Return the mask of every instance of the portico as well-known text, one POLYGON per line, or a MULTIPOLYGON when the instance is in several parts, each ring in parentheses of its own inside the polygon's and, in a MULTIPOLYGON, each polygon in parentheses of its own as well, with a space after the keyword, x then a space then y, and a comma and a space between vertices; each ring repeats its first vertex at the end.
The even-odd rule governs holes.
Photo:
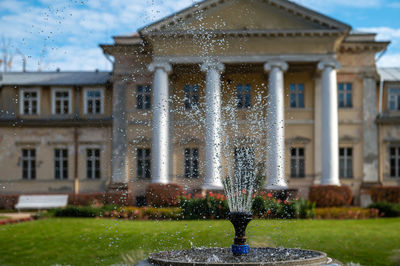
MULTIPOLYGON (((169 96, 169 74, 172 74, 172 66, 176 64, 198 65, 201 71, 205 73, 205 146, 205 160, 204 179, 202 183, 202 188, 208 190, 222 190, 221 178, 224 174, 222 165, 221 146, 221 140, 223 133, 221 123, 221 109, 223 102, 221 92, 222 88, 221 77, 225 69, 225 65, 239 64, 243 66, 246 59, 248 64, 260 64, 260 58, 248 58, 237 56, 234 62, 232 57, 221 57, 190 58, 194 61, 189 64, 188 57, 167 57, 157 58, 149 66, 149 70, 153 73, 153 95, 154 101, 152 135, 152 182, 165 184, 173 181, 170 175, 169 167, 173 158, 170 154, 169 145, 169 131, 174 125, 169 119, 169 112, 172 101, 169 96)), ((285 108, 284 99, 285 73, 290 67, 291 61, 303 59, 303 62, 295 61, 293 63, 314 63, 316 72, 321 73, 322 79, 322 88, 321 103, 325 106, 321 121, 321 133, 324 145, 320 147, 320 151, 323 156, 323 171, 321 183, 328 185, 339 185, 338 166, 338 128, 336 88, 336 70, 339 66, 334 57, 325 55, 286 55, 282 55, 278 58, 267 57, 263 65, 264 71, 268 75, 266 83, 268 107, 266 111, 267 117, 267 130, 265 151, 267 160, 265 164, 266 170, 265 174, 267 178, 265 188, 270 189, 288 189, 285 173, 285 108)))

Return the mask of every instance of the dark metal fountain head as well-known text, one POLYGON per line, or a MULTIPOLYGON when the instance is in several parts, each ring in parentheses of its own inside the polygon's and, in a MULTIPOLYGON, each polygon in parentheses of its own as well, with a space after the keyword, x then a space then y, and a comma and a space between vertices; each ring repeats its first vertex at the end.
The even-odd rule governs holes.
POLYGON ((246 242, 246 235, 245 237, 246 229, 248 224, 252 219, 252 214, 247 212, 231 212, 229 215, 229 219, 233 225, 235 230, 235 234, 234 243, 232 246, 232 251, 233 255, 237 256, 244 255, 249 253, 249 246, 246 242))

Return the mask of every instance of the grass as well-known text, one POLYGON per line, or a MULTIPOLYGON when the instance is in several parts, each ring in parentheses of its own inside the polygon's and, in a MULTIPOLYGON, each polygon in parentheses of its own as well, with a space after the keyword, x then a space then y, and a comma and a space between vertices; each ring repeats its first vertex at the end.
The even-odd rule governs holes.
POLYGON ((0 220, 8 219, 10 217, 4 216, 0 216, 0 220))
MULTIPOLYGON (((233 229, 228 221, 118 221, 106 219, 55 218, 22 223, 0 226, 0 265, 55 265, 109 265, 117 263, 132 262, 145 258, 148 253, 161 250, 178 249, 207 246, 208 247, 220 246, 227 247, 231 245, 233 236, 233 229)), ((279 246, 305 248, 324 251, 330 256, 345 262, 355 262, 365 265, 400 265, 400 218, 391 219, 355 220, 299 220, 295 221, 267 220, 257 220, 250 223, 247 233, 249 241, 252 246, 279 246)))

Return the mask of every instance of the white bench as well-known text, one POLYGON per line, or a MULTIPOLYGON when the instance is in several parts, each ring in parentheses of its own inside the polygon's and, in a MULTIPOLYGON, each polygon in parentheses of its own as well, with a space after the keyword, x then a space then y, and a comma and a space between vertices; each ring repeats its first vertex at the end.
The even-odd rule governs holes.
POLYGON ((67 205, 68 201, 68 195, 22 195, 18 197, 18 203, 15 205, 15 209, 39 209, 37 210, 64 207, 67 205))

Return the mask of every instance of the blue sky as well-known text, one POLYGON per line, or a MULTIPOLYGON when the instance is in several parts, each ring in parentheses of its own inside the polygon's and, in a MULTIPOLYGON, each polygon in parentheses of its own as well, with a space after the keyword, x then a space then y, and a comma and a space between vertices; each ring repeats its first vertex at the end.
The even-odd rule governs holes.
MULTIPOLYGON (((111 65, 104 57, 98 45, 102 43, 113 43, 112 36, 133 33, 139 28, 174 12, 189 6, 198 1, 194 0, 34 0, 30 1, 14 0, 0 0, 0 48, 6 43, 10 53, 14 53, 12 71, 21 71, 21 56, 16 54, 16 48, 27 58, 29 70, 34 71, 39 69, 52 71, 58 68, 62 70, 93 70, 97 68, 101 70, 111 70, 111 65)), ((386 53, 379 62, 380 66, 400 66, 400 0, 293 0, 298 3, 351 25, 354 30, 359 30, 378 33, 378 40, 391 40, 392 43, 386 53)))

